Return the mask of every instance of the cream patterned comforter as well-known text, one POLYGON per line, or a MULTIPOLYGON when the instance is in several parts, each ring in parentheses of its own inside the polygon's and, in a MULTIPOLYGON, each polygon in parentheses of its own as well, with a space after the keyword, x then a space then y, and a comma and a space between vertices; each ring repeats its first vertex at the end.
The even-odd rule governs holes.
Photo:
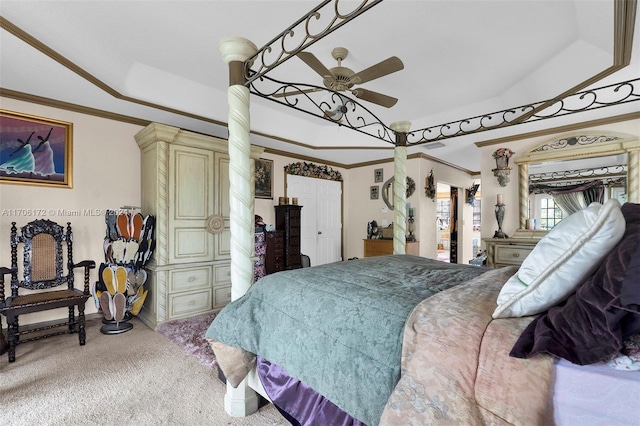
MULTIPOLYGON (((379 425, 397 426, 420 425, 534 425, 545 424, 553 364, 552 357, 540 356, 526 360, 509 357, 509 352, 520 334, 534 317, 492 320, 499 289, 517 269, 504 268, 489 271, 465 283, 431 296, 420 303, 411 313, 404 328, 401 363, 401 377, 385 407, 379 425)), ((211 340, 213 349, 230 383, 235 387, 255 365, 255 354, 211 340)))
POLYGON ((491 316, 496 306, 496 299, 501 286, 515 272, 515 268, 504 268, 488 272, 466 284, 437 294, 423 301, 412 313, 405 327, 403 345, 401 378, 387 404, 381 419, 380 425, 509 425, 533 425, 544 424, 552 376, 552 357, 540 356, 526 360, 509 357, 509 351, 521 333, 533 317, 502 319, 494 320, 491 316))

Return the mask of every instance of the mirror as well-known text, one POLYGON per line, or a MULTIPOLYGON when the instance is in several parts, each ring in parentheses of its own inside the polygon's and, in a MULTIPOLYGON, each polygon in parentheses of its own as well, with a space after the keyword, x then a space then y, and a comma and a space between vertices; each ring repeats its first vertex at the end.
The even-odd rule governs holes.
MULTIPOLYGON (((387 206, 390 210, 394 210, 393 200, 394 198, 393 184, 395 180, 395 177, 392 177, 384 183, 382 187, 382 196, 383 200, 387 206)), ((407 200, 415 191, 416 187, 415 181, 411 178, 407 176, 406 195, 407 200)))
MULTIPOLYGON (((608 134, 584 132, 546 142, 533 148, 515 160, 519 170, 519 229, 515 235, 534 235, 547 233, 546 229, 533 229, 528 219, 536 218, 536 212, 545 207, 542 199, 549 196, 540 194, 558 187, 557 191, 561 191, 562 187, 571 188, 567 185, 596 186, 595 180, 601 180, 605 185, 600 190, 604 191, 606 199, 613 197, 618 198, 621 203, 626 201, 638 202, 640 177, 634 167, 629 168, 635 171, 629 176, 628 164, 637 164, 640 154, 640 141, 637 136, 621 134, 608 134)), ((579 205, 573 208, 580 209, 579 205)), ((539 222, 537 228, 541 228, 539 222)))

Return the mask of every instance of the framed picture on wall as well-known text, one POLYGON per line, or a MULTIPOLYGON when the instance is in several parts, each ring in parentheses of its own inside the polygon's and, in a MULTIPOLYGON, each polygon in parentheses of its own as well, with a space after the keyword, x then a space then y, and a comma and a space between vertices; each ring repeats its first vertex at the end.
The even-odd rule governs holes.
POLYGON ((264 159, 255 159, 255 198, 268 199, 273 199, 273 161, 264 159))
POLYGON ((45 118, 4 110, 0 110, 0 183, 47 186, 65 188, 72 188, 72 145, 73 127, 72 123, 45 118))
POLYGON ((374 170, 374 182, 378 183, 383 182, 383 169, 381 168, 374 170))
POLYGON ((377 186, 371 186, 370 189, 370 199, 375 200, 379 199, 379 186, 375 185, 377 186))

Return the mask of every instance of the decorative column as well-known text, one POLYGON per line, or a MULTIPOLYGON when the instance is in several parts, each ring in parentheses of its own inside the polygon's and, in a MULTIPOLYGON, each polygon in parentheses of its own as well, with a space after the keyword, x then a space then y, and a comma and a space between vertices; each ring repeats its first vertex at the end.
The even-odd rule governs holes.
POLYGON ((408 121, 390 123, 390 128, 395 132, 396 140, 396 145, 394 151, 394 200, 393 204, 394 208, 394 219, 393 254, 406 254, 406 183, 407 150, 406 145, 407 137, 407 133, 410 129, 411 123, 408 121))
POLYGON ((519 164, 519 230, 527 230, 527 221, 529 218, 529 211, 528 204, 525 200, 529 200, 529 180, 528 163, 519 164))
MULTIPOLYGON (((229 66, 229 86, 228 93, 229 115, 228 121, 230 165, 229 163, 230 195, 231 264, 232 300, 237 299, 246 293, 253 282, 254 221, 254 189, 252 185, 250 131, 249 90, 246 86, 244 62, 257 52, 257 48, 251 41, 237 37, 228 37, 220 41, 219 50, 224 60, 229 66)), ((224 403, 225 411, 232 416, 240 417, 248 415, 258 410, 258 399, 256 394, 247 384, 246 379, 235 389, 228 383, 224 403)))
POLYGON ((640 203, 640 150, 629 150, 628 155, 628 165, 627 198, 627 202, 634 203, 640 203))
POLYGON ((225 38, 219 43, 219 48, 225 62, 229 64, 230 84, 228 91, 229 117, 228 119, 230 168, 229 172, 230 186, 231 268, 232 294, 232 300, 239 298, 247 292, 253 281, 253 267, 252 258, 254 247, 254 218, 253 214, 254 206, 253 190, 251 186, 250 131, 249 90, 244 84, 245 79, 244 66, 244 61, 253 55, 257 50, 256 46, 249 41, 241 38, 225 38))

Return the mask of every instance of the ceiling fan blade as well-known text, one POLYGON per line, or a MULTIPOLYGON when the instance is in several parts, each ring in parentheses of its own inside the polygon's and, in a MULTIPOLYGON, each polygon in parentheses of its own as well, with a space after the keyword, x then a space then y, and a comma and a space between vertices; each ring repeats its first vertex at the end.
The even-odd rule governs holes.
POLYGON ((393 56, 379 63, 361 71, 353 75, 350 80, 355 84, 361 84, 381 77, 401 70, 404 68, 403 62, 397 57, 393 56))
POLYGON ((318 60, 316 56, 311 53, 307 52, 300 52, 296 55, 311 68, 317 73, 324 78, 333 77, 332 72, 323 64, 318 60))
POLYGON ((357 98, 380 105, 389 108, 393 106, 397 103, 398 99, 372 91, 360 88, 355 89, 351 91, 357 98))
POLYGON ((298 90, 291 90, 273 94, 272 97, 277 98, 290 96, 303 94, 305 93, 309 93, 316 92, 321 90, 323 89, 313 88, 312 89, 298 90))

